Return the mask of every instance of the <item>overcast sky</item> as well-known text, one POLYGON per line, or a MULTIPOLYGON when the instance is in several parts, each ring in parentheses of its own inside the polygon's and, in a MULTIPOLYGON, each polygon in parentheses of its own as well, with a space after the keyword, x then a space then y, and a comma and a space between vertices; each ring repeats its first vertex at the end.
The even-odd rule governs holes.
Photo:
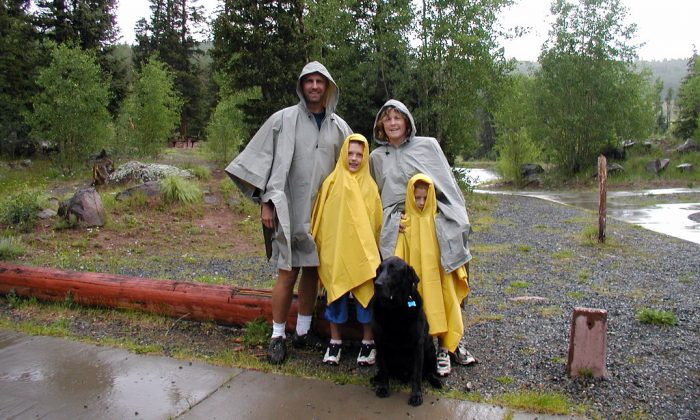
MULTIPOLYGON (((638 50, 639 57, 644 60, 657 60, 679 58, 686 59, 692 55, 693 45, 700 48, 700 26, 697 22, 700 11, 700 0, 622 0, 629 12, 629 22, 638 24, 637 42, 646 44, 638 50)), ((519 60, 536 61, 551 24, 551 15, 549 14, 550 0, 519 0, 516 4, 501 15, 500 22, 505 27, 522 26, 531 28, 531 32, 518 40, 502 41, 508 58, 514 57, 519 60)), ((122 36, 121 41, 132 44, 134 40, 133 28, 137 20, 143 17, 148 19, 150 15, 149 2, 144 0, 119 0, 117 17, 122 36)), ((213 12, 218 2, 217 0, 199 0, 209 13, 213 12)))

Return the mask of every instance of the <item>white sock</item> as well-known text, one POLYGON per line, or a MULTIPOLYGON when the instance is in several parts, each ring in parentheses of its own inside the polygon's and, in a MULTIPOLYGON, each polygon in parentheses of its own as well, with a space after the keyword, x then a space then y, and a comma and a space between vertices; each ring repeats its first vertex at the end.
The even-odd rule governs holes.
POLYGON ((277 323, 273 321, 272 324, 273 329, 272 334, 272 338, 280 337, 285 338, 285 335, 286 323, 277 323))
POLYGON ((310 328, 312 319, 312 315, 303 315, 299 314, 297 317, 296 329, 297 335, 301 336, 307 334, 310 328))
POLYGON ((364 340, 363 338, 362 343, 363 344, 370 345, 374 344, 374 340, 364 340))
POLYGON ((330 342, 330 344, 342 344, 342 340, 331 339, 330 342))

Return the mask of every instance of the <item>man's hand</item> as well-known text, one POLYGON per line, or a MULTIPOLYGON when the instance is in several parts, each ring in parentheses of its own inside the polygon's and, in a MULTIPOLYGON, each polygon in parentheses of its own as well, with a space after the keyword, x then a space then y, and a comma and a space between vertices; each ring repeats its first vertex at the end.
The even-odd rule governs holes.
POLYGON ((407 218, 405 215, 405 213, 401 213, 401 219, 399 225, 399 232, 404 234, 406 226, 407 218))
POLYGON ((275 217, 276 219, 275 211, 275 207, 271 201, 267 202, 261 204, 261 221, 263 225, 267 228, 272 229, 275 227, 275 217))

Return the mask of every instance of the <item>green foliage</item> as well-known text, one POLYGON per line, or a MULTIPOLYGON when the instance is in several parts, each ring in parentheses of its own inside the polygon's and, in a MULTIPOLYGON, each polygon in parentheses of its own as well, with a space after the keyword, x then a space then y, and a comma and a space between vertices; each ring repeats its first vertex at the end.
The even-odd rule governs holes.
POLYGON ((169 72, 164 64, 153 56, 142 69, 134 86, 133 92, 126 99, 120 117, 120 137, 127 139, 126 146, 130 146, 135 154, 139 156, 155 156, 161 148, 165 147, 180 119, 180 112, 182 105, 182 100, 175 90, 173 75, 169 72))
POLYGON ((247 345, 253 347, 265 345, 268 341, 271 333, 271 325, 262 317, 254 321, 248 322, 245 326, 243 334, 243 342, 247 345))
POLYGON ((417 12, 418 20, 415 25, 418 29, 416 36, 421 42, 416 51, 416 81, 406 93, 406 105, 413 110, 419 133, 436 137, 441 140, 441 146, 450 163, 459 152, 468 157, 477 149, 477 130, 480 125, 477 111, 490 108, 490 101, 496 96, 497 88, 510 66, 503 56, 503 50, 498 48, 496 28, 498 12, 513 2, 508 0, 498 0, 486 2, 429 0, 422 2, 417 12))
POLYGON ((169 176, 160 181, 160 191, 165 202, 172 203, 176 203, 193 204, 201 201, 203 194, 200 188, 194 183, 177 176, 169 176))
POLYGON ((672 312, 661 310, 646 308, 637 312, 636 319, 640 322, 644 324, 657 325, 665 325, 672 326, 677 324, 677 320, 675 315, 672 312))
POLYGON ((258 99, 253 99, 241 105, 244 110, 248 123, 258 126, 274 112, 299 101, 295 90, 300 71, 307 60, 307 42, 304 31, 303 3, 289 0, 275 1, 242 0, 240 1, 228 1, 213 23, 214 47, 211 52, 214 62, 214 70, 229 78, 222 84, 232 91, 242 91, 259 86, 263 95, 258 99))
POLYGON ((673 127, 673 131, 676 136, 682 139, 693 137, 696 141, 700 141, 700 62, 696 51, 688 62, 688 72, 681 85, 678 92, 677 104, 679 109, 679 116, 673 127))
POLYGON ((538 149, 529 134, 527 128, 523 127, 514 132, 506 131, 499 135, 497 141, 496 146, 499 157, 497 168, 502 175, 504 179, 512 182, 517 186, 522 186, 524 181, 522 169, 523 165, 537 161, 539 153, 538 149))
POLYGON ((108 83, 103 80, 100 68, 96 63, 94 53, 82 51, 78 48, 64 45, 60 45, 53 48, 51 65, 40 72, 37 82, 42 91, 34 97, 34 112, 27 115, 27 120, 32 129, 32 134, 35 138, 50 141, 58 147, 57 164, 66 172, 71 172, 77 164, 87 159, 105 145, 111 141, 110 118, 107 108, 108 100, 108 83))
POLYGON ((30 129, 24 120, 23 115, 31 111, 31 99, 38 91, 36 79, 39 70, 44 64, 46 54, 42 48, 39 40, 40 36, 34 28, 31 17, 28 13, 28 2, 11 1, 2 1, 0 5, 0 137, 0 153, 12 156, 30 152, 30 143, 28 137, 30 129))
POLYGON ((571 175, 579 172, 592 162, 605 145, 611 144, 616 146, 621 139, 647 137, 655 125, 656 113, 652 101, 660 101, 650 92, 654 89, 645 72, 637 73, 632 63, 638 46, 631 44, 637 26, 623 24, 628 13, 619 0, 591 0, 573 4, 563 0, 553 2, 552 11, 556 19, 539 59, 541 68, 537 75, 536 106, 545 148, 563 173, 571 175))
POLYGON ((238 152, 240 145, 246 141, 250 130, 244 122, 245 116, 240 106, 247 102, 260 97, 259 89, 251 89, 241 92, 236 92, 223 97, 212 114, 206 129, 207 136, 206 149, 211 158, 220 163, 227 163, 231 161, 238 152))
POLYGON ((0 205, 0 223, 15 227, 23 232, 32 230, 36 224, 38 218, 37 214, 41 209, 35 192, 27 190, 19 190, 21 191, 5 199, 0 205))
POLYGON ((26 253, 26 250, 22 244, 21 240, 15 237, 10 236, 8 237, 0 237, 0 260, 11 260, 26 253))
POLYGON ((206 166, 205 166, 199 165, 201 166, 196 166, 192 168, 188 168, 188 169, 196 179, 201 180, 207 180, 211 178, 211 170, 206 166))

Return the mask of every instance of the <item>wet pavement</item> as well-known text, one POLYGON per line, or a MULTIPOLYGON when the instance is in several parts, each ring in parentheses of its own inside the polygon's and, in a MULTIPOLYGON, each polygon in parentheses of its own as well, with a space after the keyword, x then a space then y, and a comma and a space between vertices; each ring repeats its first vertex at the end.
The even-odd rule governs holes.
POLYGON ((408 393, 395 392, 387 399, 376 398, 369 386, 333 384, 325 381, 215 366, 163 357, 136 355, 120 349, 81 343, 53 337, 31 336, 0 329, 0 419, 174 419, 359 419, 428 418, 435 419, 503 419, 512 414, 512 419, 560 419, 573 417, 535 415, 509 411, 500 407, 439 397, 426 392, 424 404, 418 408, 407 405, 408 393))

